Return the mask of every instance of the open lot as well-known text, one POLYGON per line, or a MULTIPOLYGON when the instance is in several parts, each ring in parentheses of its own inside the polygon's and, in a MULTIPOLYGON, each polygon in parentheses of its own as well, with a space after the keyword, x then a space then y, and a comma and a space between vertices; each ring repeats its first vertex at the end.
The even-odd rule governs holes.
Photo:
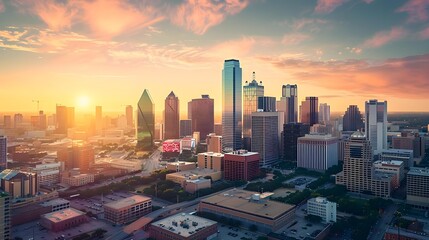
POLYGON ((316 180, 317 180, 317 178, 306 176, 298 176, 285 182, 286 183, 295 185, 295 189, 300 190, 301 190, 305 189, 307 185, 316 180))
POLYGON ((252 232, 244 229, 229 226, 221 224, 218 224, 218 228, 219 234, 218 239, 235 239, 240 240, 245 238, 249 240, 255 240, 260 236, 265 236, 264 234, 252 232))
POLYGON ((278 188, 280 189, 276 189, 273 193, 274 193, 271 197, 277 198, 278 197, 286 197, 293 193, 297 191, 296 189, 286 188, 278 188))

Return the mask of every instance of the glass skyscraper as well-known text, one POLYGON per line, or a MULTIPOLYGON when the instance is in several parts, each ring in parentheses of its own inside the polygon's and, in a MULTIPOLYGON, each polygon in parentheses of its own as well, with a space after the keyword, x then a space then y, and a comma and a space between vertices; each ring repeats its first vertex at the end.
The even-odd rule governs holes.
POLYGON ((289 123, 298 122, 298 98, 297 85, 292 85, 288 84, 282 86, 282 96, 280 100, 277 105, 277 111, 284 112, 284 117, 285 123, 289 123))
POLYGON ((253 75, 253 80, 249 83, 243 87, 243 140, 244 148, 250 151, 251 150, 252 122, 252 113, 257 111, 258 107, 258 97, 264 96, 264 86, 262 86, 262 82, 258 83, 255 79, 255 75, 253 75))
POLYGON ((373 150, 374 150, 374 154, 378 154, 382 150, 387 148, 387 101, 381 102, 376 101, 378 100, 370 100, 365 103, 365 132, 367 140, 369 140, 373 150))
POLYGON ((300 111, 301 117, 300 122, 308 124, 311 126, 318 123, 318 113, 319 115, 318 108, 318 97, 306 97, 306 100, 302 102, 301 106, 300 107, 300 111))
POLYGON ((179 100, 176 96, 172 90, 171 92, 167 97, 165 100, 164 122, 165 131, 164 136, 165 139, 175 139, 179 138, 179 100))
POLYGON ((200 140, 204 141, 207 137, 207 135, 214 132, 214 99, 211 99, 207 94, 201 96, 201 98, 196 99, 192 99, 188 104, 188 119, 192 119, 192 125, 191 132, 200 132, 200 140))
POLYGON ((240 66, 239 60, 229 59, 231 60, 225 60, 224 64, 224 68, 222 72, 222 138, 223 136, 222 148, 224 152, 230 152, 242 148, 242 77, 242 70, 240 66))
POLYGON ((137 132, 137 147, 142 150, 152 150, 154 137, 155 117, 155 113, 154 104, 152 99, 147 89, 145 89, 138 103, 137 108, 138 109, 137 114, 137 128, 136 126, 137 132))

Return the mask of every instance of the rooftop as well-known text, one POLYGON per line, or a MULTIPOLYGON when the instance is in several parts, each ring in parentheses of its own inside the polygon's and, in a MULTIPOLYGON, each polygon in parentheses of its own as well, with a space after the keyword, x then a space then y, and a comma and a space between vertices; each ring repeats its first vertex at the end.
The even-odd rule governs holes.
POLYGON ((132 206, 136 204, 141 203, 146 201, 151 200, 151 198, 139 195, 135 195, 130 197, 105 204, 104 206, 109 208, 116 209, 121 209, 123 208, 132 206))
POLYGON ((78 210, 72 208, 68 208, 63 210, 46 214, 42 215, 42 217, 47 219, 51 221, 56 223, 61 222, 65 220, 69 219, 83 215, 85 215, 86 214, 78 210))
POLYGON ((375 160, 374 165, 378 164, 385 165, 389 165, 399 167, 405 163, 402 161, 392 160, 384 161, 378 160, 380 161, 376 161, 375 160))
POLYGON ((224 157, 224 154, 220 153, 210 152, 203 152, 205 153, 199 153, 198 155, 214 156, 220 157, 224 157))
POLYGON ((185 177, 194 176, 203 176, 207 174, 211 174, 217 172, 219 171, 217 171, 212 169, 200 168, 196 168, 196 169, 184 171, 171 173, 167 175, 181 176, 185 177))
POLYGON ((173 165, 177 166, 182 165, 196 165, 196 163, 194 162, 189 162, 179 161, 177 162, 171 162, 166 164, 169 165, 173 165))
POLYGON ((56 198, 58 199, 54 199, 46 202, 44 202, 39 205, 46 206, 52 206, 56 205, 65 204, 69 203, 69 201, 65 199, 60 198, 56 198))
POLYGON ((307 134, 303 137, 300 137, 299 140, 335 140, 339 138, 335 137, 334 137, 330 134, 316 134, 312 133, 314 134, 307 134))
POLYGON ((187 237, 191 236, 199 231, 203 229, 211 226, 217 224, 217 222, 186 213, 181 213, 176 215, 160 220, 151 224, 152 226, 156 226, 158 227, 182 236, 187 237))
POLYGON ((423 168, 411 167, 408 173, 408 175, 412 175, 425 176, 429 177, 429 168, 423 168))
POLYGON ((186 182, 194 183, 196 184, 204 182, 211 182, 211 181, 210 179, 200 178, 201 179, 186 180, 186 182))
POLYGON ((4 179, 4 180, 8 181, 12 179, 16 176, 20 174, 23 174, 27 176, 31 175, 35 175, 35 173, 24 172, 16 170, 8 169, 4 169, 0 174, 0 179, 4 179))
POLYGON ((260 195, 256 192, 247 191, 238 189, 232 189, 204 199, 200 202, 219 206, 220 207, 227 208, 231 209, 235 211, 240 211, 249 214, 256 215, 259 217, 263 217, 271 219, 275 219, 285 213, 295 208, 295 206, 274 201, 264 199, 272 193, 265 193, 260 195))
POLYGON ((254 152, 249 152, 246 150, 237 150, 232 152, 226 153, 224 154, 227 155, 231 155, 246 156, 250 156, 255 155, 260 153, 254 152))

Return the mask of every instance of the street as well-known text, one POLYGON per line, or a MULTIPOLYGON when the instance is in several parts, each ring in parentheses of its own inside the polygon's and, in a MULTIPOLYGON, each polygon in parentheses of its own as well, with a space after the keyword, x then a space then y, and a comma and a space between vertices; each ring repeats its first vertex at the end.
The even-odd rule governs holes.
POLYGON ((392 204, 386 209, 385 210, 381 217, 373 227, 369 234, 368 239, 371 240, 382 240, 386 229, 394 217, 394 213, 397 211, 398 207, 396 204, 392 204))

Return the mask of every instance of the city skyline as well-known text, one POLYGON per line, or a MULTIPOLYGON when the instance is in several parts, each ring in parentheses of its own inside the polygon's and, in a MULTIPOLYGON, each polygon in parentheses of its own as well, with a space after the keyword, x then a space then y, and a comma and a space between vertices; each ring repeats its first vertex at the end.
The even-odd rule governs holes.
POLYGON ((142 2, 138 4, 122 1, 98 1, 87 3, 80 1, 0 1, 0 63, 1 82, 7 86, 0 90, 2 112, 27 112, 36 110, 35 100, 39 101, 40 108, 49 113, 55 112, 55 104, 76 107, 76 113, 92 112, 95 106, 103 106, 103 112, 122 112, 123 106, 134 103, 144 88, 151 89, 158 116, 165 97, 172 89, 178 96, 184 96, 180 108, 185 110, 187 102, 203 94, 209 94, 215 101, 215 116, 221 112, 221 78, 222 60, 231 58, 239 59, 243 70, 243 82, 252 80, 252 72, 256 71, 259 80, 264 82, 266 95, 280 98, 282 84, 299 84, 299 103, 307 96, 318 96, 320 102, 327 102, 331 107, 332 112, 344 112, 349 105, 357 105, 362 110, 367 99, 381 99, 389 101, 389 111, 428 111, 424 89, 429 88, 427 76, 429 27, 428 3, 424 1, 408 0, 389 2, 385 0, 339 1, 320 0, 316 1, 210 1, 142 2), (408 76, 413 76, 413 84, 401 84, 407 81, 408 76), (375 20, 382 13, 384 21, 375 20), (171 89, 158 88, 160 84, 171 89), (95 12, 100 8, 106 11, 95 12))

